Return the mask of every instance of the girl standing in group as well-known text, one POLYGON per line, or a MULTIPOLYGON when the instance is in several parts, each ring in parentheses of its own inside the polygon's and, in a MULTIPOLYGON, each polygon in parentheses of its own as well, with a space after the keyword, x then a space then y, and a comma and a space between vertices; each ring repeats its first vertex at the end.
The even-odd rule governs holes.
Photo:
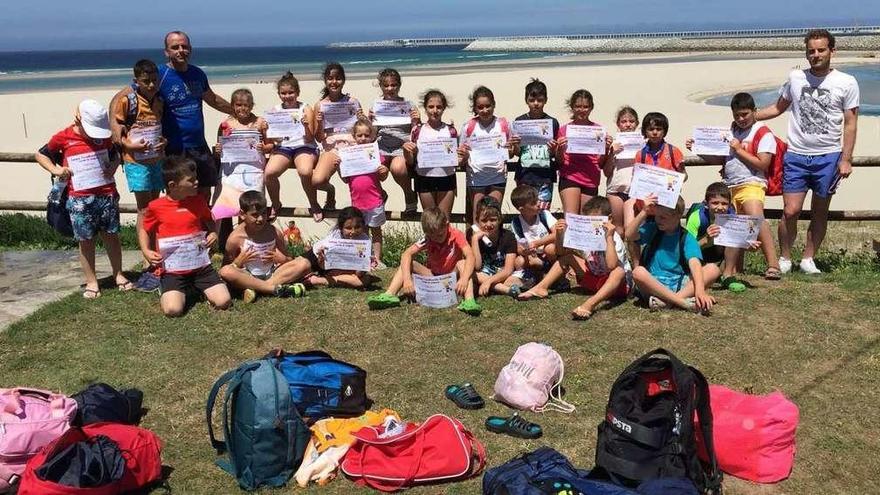
MULTIPOLYGON (((412 182, 403 151, 403 145, 410 140, 410 134, 413 127, 421 122, 418 109, 412 105, 408 116, 411 121, 405 124, 381 125, 377 122, 373 109, 370 110, 370 119, 374 124, 378 132, 378 142, 382 164, 389 168, 394 179, 400 186, 404 193, 405 205, 405 212, 415 212, 417 208, 417 198, 412 186, 412 182)), ((383 101, 406 102, 399 94, 401 86, 401 77, 397 69, 387 68, 378 73, 378 83, 382 93, 382 97, 377 104, 383 101)))
MULTIPOLYGON (((503 199, 507 180, 506 169, 506 160, 511 157, 510 133, 508 121, 502 117, 495 117, 494 113, 496 104, 493 92, 485 86, 478 86, 470 97, 474 116, 465 123, 460 133, 462 137, 461 154, 461 162, 467 165, 467 190, 470 209, 475 210, 475 205, 479 204, 484 196, 492 196, 500 203, 503 199), (506 158, 498 157, 491 160, 480 160, 471 156, 470 139, 488 136, 504 139, 498 141, 498 145, 506 143, 506 158)), ((472 222, 478 221, 474 214, 472 222)))
POLYGON ((559 191, 564 212, 569 213, 580 214, 583 205, 593 197, 597 196, 603 167, 606 159, 606 154, 591 154, 571 153, 567 151, 567 137, 568 127, 573 125, 588 126, 596 126, 600 125, 588 119, 594 108, 593 94, 584 89, 579 89, 573 93, 568 102, 572 115, 572 121, 560 128, 557 140, 557 161, 559 168, 559 191))
MULTIPOLYGON (((452 167, 438 167, 424 168, 418 166, 418 146, 420 142, 425 142, 442 138, 450 138, 457 139, 458 133, 452 124, 447 124, 442 121, 442 116, 448 105, 447 97, 439 90, 430 89, 422 97, 422 105, 425 111, 427 120, 425 124, 418 123, 414 127, 411 134, 411 142, 404 143, 403 148, 407 164, 413 167, 415 173, 414 178, 415 190, 419 197, 423 211, 436 206, 446 213, 447 217, 451 215, 453 205, 456 194, 456 169, 452 167)), ((459 160, 462 152, 458 150, 459 160)))
MULTIPOLYGON (((344 68, 338 62, 329 62, 324 68, 322 75, 324 82, 324 87, 321 92, 322 99, 315 104, 313 108, 315 117, 313 129, 314 136, 322 145, 323 152, 320 156, 312 177, 312 185, 317 189, 328 186, 330 179, 337 169, 338 157, 330 152, 337 144, 344 143, 350 144, 354 143, 351 127, 357 119, 364 118, 363 110, 358 100, 342 92, 346 80, 344 68), (351 126, 347 127, 343 126, 335 128, 326 123, 323 105, 329 103, 350 103, 354 114, 350 120, 351 126)), ((324 209, 335 209, 335 194, 331 194, 329 189, 324 209)))
MULTIPOLYGON (((634 158, 623 158, 617 157, 623 149, 621 143, 614 141, 604 166, 604 170, 607 180, 606 196, 611 206, 612 214, 612 221, 619 235, 623 235, 624 224, 632 219, 632 205, 625 209, 625 205, 629 200, 629 190, 633 172, 634 158), (630 215, 625 215, 626 211, 630 211, 630 215)), ((619 132, 633 132, 638 129, 639 123, 637 112, 631 106, 624 106, 618 110, 616 120, 617 127, 619 132)))
MULTIPOLYGON (((309 106, 299 101, 300 87, 297 78, 289 70, 277 81, 277 90, 281 103, 272 110, 300 109, 304 136, 297 138, 284 138, 278 139, 266 166, 265 176, 266 188, 271 204, 269 220, 273 222, 281 208, 279 177, 292 165, 296 168, 309 205, 309 211, 317 223, 323 219, 323 212, 318 203, 316 190, 312 185, 312 174, 318 160, 318 152, 313 130, 314 122, 314 110, 309 106)), ((332 185, 328 183, 320 188, 327 193, 327 198, 333 198, 335 193, 332 185)))

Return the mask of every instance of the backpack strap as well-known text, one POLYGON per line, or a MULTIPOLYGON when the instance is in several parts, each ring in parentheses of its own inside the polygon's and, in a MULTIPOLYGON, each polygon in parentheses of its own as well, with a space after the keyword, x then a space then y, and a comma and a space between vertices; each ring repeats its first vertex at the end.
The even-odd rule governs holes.
POLYGON ((416 143, 418 142, 419 137, 421 129, 423 124, 421 123, 420 123, 415 126, 413 126, 410 137, 411 142, 416 143))
POLYGON ((546 229, 548 232, 548 234, 553 232, 551 226, 550 226, 546 217, 548 215, 553 215, 547 210, 543 210, 539 211, 538 217, 542 224, 546 229))
POLYGON ((714 447, 713 428, 713 418, 710 403, 710 392, 708 383, 704 376, 700 371, 693 367, 688 367, 694 376, 694 383, 696 390, 696 394, 695 409, 699 418, 700 427, 704 445, 708 458, 708 473, 704 471, 706 489, 710 495, 721 495, 722 483, 723 476, 718 467, 717 459, 714 447))
POLYGON ((511 227, 515 234, 517 238, 524 238, 524 230, 522 224, 518 215, 512 218, 511 223, 511 227))
POLYGON ((477 120, 476 117, 471 117, 473 118, 469 119, 465 127, 465 133, 464 138, 469 138, 473 133, 476 127, 477 120))
POLYGON ((677 171, 677 165, 675 162, 675 158, 673 146, 669 143, 667 143, 667 150, 669 154, 670 164, 672 166, 672 170, 677 171))
POLYGON ((690 274, 690 270, 687 258, 685 252, 685 248, 686 236, 690 235, 686 229, 680 228, 681 231, 679 241, 679 263, 683 270, 685 274, 690 274))
POLYGON ((126 94, 128 107, 126 112, 125 123, 126 127, 130 127, 136 122, 138 113, 138 103, 136 89, 136 87, 133 83, 130 87, 130 91, 126 94))
POLYGON ((650 265, 662 239, 661 235, 658 229, 642 250, 640 260, 640 265, 646 268, 650 265))
POLYGON ((206 419, 209 437, 212 447, 218 451, 218 454, 222 454, 226 448, 226 444, 216 439, 213 428, 212 421, 213 411, 217 396, 221 387, 229 382, 235 374, 237 370, 236 368, 225 373, 216 381, 211 390, 208 397, 206 407, 206 419))
POLYGON ((510 138, 509 124, 506 118, 502 117, 498 118, 502 132, 505 136, 505 138, 510 138))
POLYGON ((762 124, 756 131, 753 139, 750 144, 749 149, 750 154, 757 156, 759 146, 760 142, 763 138, 770 130, 768 126, 762 124))

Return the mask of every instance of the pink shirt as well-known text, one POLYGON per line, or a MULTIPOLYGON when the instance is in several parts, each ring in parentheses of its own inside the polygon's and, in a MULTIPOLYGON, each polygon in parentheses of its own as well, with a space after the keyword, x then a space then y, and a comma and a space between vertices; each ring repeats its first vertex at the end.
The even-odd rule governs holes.
POLYGON ((349 187, 351 199, 351 205, 363 211, 372 209, 383 205, 380 183, 378 173, 374 173, 355 176, 346 178, 349 187))
MULTIPOLYGON (((585 154, 575 154, 567 152, 563 154, 561 163, 559 163, 559 175, 561 179, 566 179, 579 185, 590 188, 598 188, 601 180, 601 173, 600 160, 603 155, 585 154)), ((557 137, 557 139, 567 136, 567 125, 573 125, 573 121, 560 127, 557 137)), ((601 124, 588 121, 584 125, 596 126, 601 124)))

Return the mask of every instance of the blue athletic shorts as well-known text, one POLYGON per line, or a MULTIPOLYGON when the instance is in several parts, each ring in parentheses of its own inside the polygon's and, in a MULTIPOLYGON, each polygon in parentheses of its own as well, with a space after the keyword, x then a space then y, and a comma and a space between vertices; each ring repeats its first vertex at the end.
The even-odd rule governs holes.
POLYGON ((154 191, 161 192, 164 188, 164 182, 162 176, 162 162, 160 161, 154 164, 143 164, 131 162, 127 162, 123 164, 124 171, 130 192, 150 192, 154 191))
POLYGON ((831 153, 820 155, 803 155, 789 151, 784 155, 783 186, 783 193, 801 193, 811 189, 816 196, 826 198, 834 194, 840 179, 838 171, 838 163, 841 156, 840 152, 831 153))
POLYGON ((112 234, 118 233, 120 225, 120 215, 118 205, 118 197, 111 195, 91 195, 87 196, 69 196, 66 205, 70 215, 75 240, 82 241, 93 239, 100 231, 112 234))

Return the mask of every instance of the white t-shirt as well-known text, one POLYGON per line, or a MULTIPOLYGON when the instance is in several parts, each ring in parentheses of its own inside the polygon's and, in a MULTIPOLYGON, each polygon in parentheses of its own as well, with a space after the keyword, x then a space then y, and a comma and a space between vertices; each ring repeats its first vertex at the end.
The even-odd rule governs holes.
MULTIPOLYGON (((767 181, 763 172, 753 169, 741 161, 732 151, 728 156, 723 169, 724 182, 729 188, 750 183, 766 186, 767 181)), ((745 148, 750 151, 756 133, 764 124, 756 123, 747 130, 743 130, 735 125, 733 129, 733 137, 740 141, 745 148)), ((757 153, 765 153, 776 154, 776 141, 772 132, 767 131, 758 144, 757 153)))
MULTIPOLYGON (((507 179, 506 170, 506 161, 500 161, 495 163, 483 164, 477 164, 470 160, 467 170, 467 187, 483 187, 492 185, 505 184, 507 179)), ((499 117, 495 117, 493 123, 488 127, 483 127, 477 119, 473 132, 469 135, 466 132, 469 122, 465 122, 459 134, 461 143, 467 143, 468 137, 493 136, 499 136, 504 135, 499 117)), ((509 135, 504 136, 509 140, 509 135)))
MULTIPOLYGON (((555 217, 548 210, 540 210, 534 224, 530 224, 519 214, 511 223, 511 228, 518 241, 524 240, 528 242, 536 241, 541 239, 548 235, 551 231, 543 224, 546 223, 548 227, 552 228, 556 221, 555 217), (519 235, 520 231, 515 225, 517 222, 522 229, 522 236, 519 235), (541 215, 544 219, 544 222, 541 221, 541 215)), ((536 250, 543 253, 543 245, 536 250)))
MULTIPOLYGON (((591 273, 598 276, 607 275, 610 271, 605 261, 605 252, 583 252, 582 250, 581 255, 585 261, 587 266, 591 273)), ((614 248, 618 257, 618 264, 625 270, 627 283, 631 286, 632 268, 627 248, 621 236, 616 232, 613 233, 614 248)))
MULTIPOLYGON (((419 142, 441 138, 447 138, 452 137, 449 125, 442 123, 440 129, 435 129, 427 124, 423 124, 418 132, 418 136, 417 147, 419 142)), ((416 167, 416 173, 421 176, 426 177, 443 177, 453 175, 457 172, 455 168, 441 167, 422 168, 416 167)), ((417 156, 415 161, 418 161, 417 156)))
POLYGON ((822 78, 815 77, 809 70, 795 70, 790 73, 788 80, 779 91, 780 96, 792 103, 790 107, 792 114, 789 120, 788 132, 789 150, 804 155, 818 155, 842 151, 842 139, 845 110, 850 110, 859 106, 859 87, 854 77, 833 68, 829 74, 822 78))

